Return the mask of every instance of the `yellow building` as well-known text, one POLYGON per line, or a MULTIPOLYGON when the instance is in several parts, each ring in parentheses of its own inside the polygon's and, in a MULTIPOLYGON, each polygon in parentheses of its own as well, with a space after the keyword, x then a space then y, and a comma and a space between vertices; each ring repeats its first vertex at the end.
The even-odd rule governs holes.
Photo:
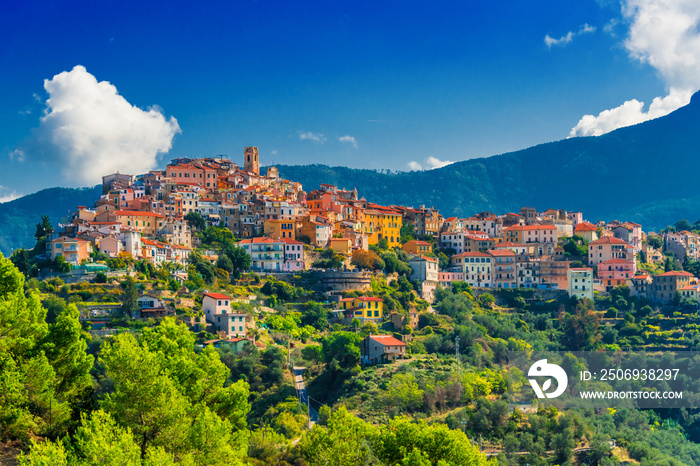
POLYGON ((335 252, 340 254, 349 255, 352 253, 352 241, 348 238, 331 238, 330 243, 330 248, 335 252))
POLYGON ((395 210, 389 207, 382 206, 368 202, 365 212, 365 232, 369 238, 369 244, 377 244, 381 239, 386 238, 390 247, 401 246, 400 239, 400 232, 403 220, 401 212, 395 210))
POLYGON ((269 219, 264 221, 264 235, 273 239, 296 239, 296 220, 290 219, 269 219))
POLYGON ((431 243, 425 241, 417 240, 413 240, 405 243, 402 247, 403 251, 409 254, 417 255, 428 254, 432 253, 432 247, 431 243))
POLYGON ((135 211, 127 211, 117 210, 112 213, 116 216, 116 220, 123 226, 130 227, 144 235, 155 235, 163 225, 165 218, 163 215, 151 212, 135 211))
POLYGON ((340 301, 342 308, 347 311, 346 316, 351 315, 351 316, 362 320, 367 319, 383 319, 383 300, 376 297, 364 297, 349 298, 345 298, 340 301))

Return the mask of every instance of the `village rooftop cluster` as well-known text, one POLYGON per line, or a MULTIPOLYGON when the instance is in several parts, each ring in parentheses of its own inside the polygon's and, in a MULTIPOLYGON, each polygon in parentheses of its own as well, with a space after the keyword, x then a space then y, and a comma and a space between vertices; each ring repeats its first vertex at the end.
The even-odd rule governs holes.
MULTIPOLYGON (((375 245, 401 249, 410 255, 411 281, 419 283, 420 297, 431 303, 438 284, 446 287, 459 280, 479 289, 501 289, 524 288, 565 290, 572 296, 593 299, 595 291, 606 292, 620 285, 628 285, 631 295, 668 303, 679 293, 685 298, 697 300, 700 286, 692 273, 671 271, 655 275, 638 271, 638 256, 651 264, 664 262, 665 256, 646 241, 646 234, 638 223, 616 221, 589 223, 580 212, 551 209, 541 212, 526 206, 517 213, 494 214, 486 211, 468 218, 444 217, 433 207, 380 206, 367 200, 356 191, 325 184, 307 193, 300 183, 280 178, 277 168, 269 167, 265 175, 261 174, 258 147, 245 147, 243 168, 225 158, 174 159, 166 168, 135 176, 118 173, 103 176, 103 194, 91 207, 79 206, 71 219, 47 239, 47 254, 52 259, 62 255, 72 266, 88 267, 93 249, 111 257, 128 256, 158 264, 168 261, 183 267, 198 240, 185 218, 191 211, 200 214, 208 224, 229 229, 251 259, 251 271, 277 274, 298 273, 312 267, 309 257, 313 248, 329 248, 344 259, 340 268, 320 270, 320 274, 348 274, 348 281, 359 274, 353 257, 375 245), (566 254, 564 238, 569 238, 587 254, 566 254), (414 239, 402 243, 402 228, 409 224, 414 239), (440 269, 435 247, 450 260, 440 269)), ((229 336, 245 336, 248 328, 242 316, 230 314, 231 297, 210 295, 205 307, 206 319, 229 336), (223 313, 231 318, 220 324, 223 313)), ((337 292, 328 295, 338 302, 338 312, 362 320, 377 321, 385 318, 380 298, 344 298, 337 292)), ((700 237, 687 231, 663 234, 664 246, 679 258, 699 259, 700 237)), ((176 270, 172 276, 183 283, 188 274, 176 270)), ((214 264, 217 258, 213 253, 202 256, 214 264)))

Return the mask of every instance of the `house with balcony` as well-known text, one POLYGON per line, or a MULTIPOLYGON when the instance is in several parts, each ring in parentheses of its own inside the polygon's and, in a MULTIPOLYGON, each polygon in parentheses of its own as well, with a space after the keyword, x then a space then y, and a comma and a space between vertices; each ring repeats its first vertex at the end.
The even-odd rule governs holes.
POLYGON ((492 257, 492 276, 493 286, 496 288, 513 288, 517 287, 516 272, 516 254, 512 251, 507 249, 505 250, 493 250, 489 253, 492 257))
POLYGON ((466 252, 456 256, 453 256, 453 260, 458 261, 463 273, 464 281, 468 283, 473 287, 491 287, 493 282, 492 277, 493 256, 489 253, 477 252, 466 252))
POLYGON ((605 236, 597 240, 593 241, 588 244, 588 265, 595 268, 599 263, 614 259, 620 259, 632 262, 634 270, 636 271, 636 252, 633 246, 623 240, 610 236, 605 236))
POLYGON ((390 362, 398 358, 404 358, 406 354, 406 344, 390 335, 369 335, 360 344, 361 359, 363 364, 377 364, 390 362))
POLYGON ((260 237, 241 240, 238 245, 244 249, 251 258, 251 270, 256 271, 279 272, 284 270, 286 243, 281 240, 275 240, 270 238, 260 237))
POLYGON ((53 239, 47 243, 47 252, 50 256, 51 260, 55 260, 58 255, 63 256, 68 263, 74 266, 79 266, 83 260, 88 260, 92 251, 92 242, 83 239, 63 237, 53 239))

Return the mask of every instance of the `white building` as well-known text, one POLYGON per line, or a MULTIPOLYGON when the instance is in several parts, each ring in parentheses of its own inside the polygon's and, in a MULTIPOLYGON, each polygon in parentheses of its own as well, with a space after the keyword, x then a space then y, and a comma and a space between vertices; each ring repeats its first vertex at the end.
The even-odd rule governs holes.
POLYGON ((205 318, 209 323, 213 324, 217 332, 223 332, 229 337, 245 337, 248 331, 249 325, 247 315, 243 313, 232 312, 231 308, 232 298, 226 295, 219 293, 204 293, 202 304, 205 318))
POLYGON ((585 298, 593 300, 594 295, 593 290, 593 268, 569 268, 567 272, 568 286, 568 293, 571 297, 575 296, 579 298, 585 298))

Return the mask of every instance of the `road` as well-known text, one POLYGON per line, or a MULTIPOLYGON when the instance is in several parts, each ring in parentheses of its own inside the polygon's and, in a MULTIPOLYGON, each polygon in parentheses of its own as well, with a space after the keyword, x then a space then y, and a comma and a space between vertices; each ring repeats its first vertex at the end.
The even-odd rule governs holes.
POLYGON ((318 413, 314 407, 309 403, 308 398, 308 394, 305 386, 305 382, 303 376, 304 370, 307 368, 298 366, 294 366, 293 368, 295 387, 297 391, 299 398, 301 404, 309 406, 309 415, 310 419, 311 427, 317 422, 319 417, 318 413))

